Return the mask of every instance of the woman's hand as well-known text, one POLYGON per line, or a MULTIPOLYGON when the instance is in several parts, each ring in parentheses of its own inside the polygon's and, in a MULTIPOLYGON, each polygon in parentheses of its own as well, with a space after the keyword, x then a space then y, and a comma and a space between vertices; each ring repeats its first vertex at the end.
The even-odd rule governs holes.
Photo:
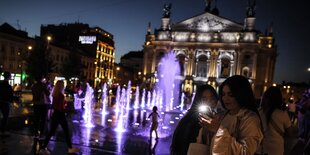
POLYGON ((218 129, 220 125, 220 117, 217 117, 217 116, 213 118, 210 117, 204 114, 201 114, 200 112, 199 117, 199 121, 200 125, 209 131, 215 133, 218 129))

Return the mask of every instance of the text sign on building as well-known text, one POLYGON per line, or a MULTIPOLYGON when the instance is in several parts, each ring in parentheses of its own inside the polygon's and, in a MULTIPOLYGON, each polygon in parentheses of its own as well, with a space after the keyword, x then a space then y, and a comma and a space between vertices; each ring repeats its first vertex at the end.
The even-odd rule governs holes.
POLYGON ((96 41, 96 36, 79 36, 79 40, 81 43, 82 44, 94 44, 92 43, 96 41))

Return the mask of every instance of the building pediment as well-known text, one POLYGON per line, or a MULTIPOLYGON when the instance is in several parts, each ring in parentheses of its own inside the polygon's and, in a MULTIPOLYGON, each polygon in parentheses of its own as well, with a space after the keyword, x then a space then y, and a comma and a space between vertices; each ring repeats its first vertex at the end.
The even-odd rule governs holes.
POLYGON ((194 17, 180 22, 173 25, 172 28, 173 31, 186 31, 205 32, 216 32, 220 31, 235 32, 241 31, 243 29, 243 25, 239 24, 229 20, 222 17, 217 16, 207 12, 200 15, 194 17))

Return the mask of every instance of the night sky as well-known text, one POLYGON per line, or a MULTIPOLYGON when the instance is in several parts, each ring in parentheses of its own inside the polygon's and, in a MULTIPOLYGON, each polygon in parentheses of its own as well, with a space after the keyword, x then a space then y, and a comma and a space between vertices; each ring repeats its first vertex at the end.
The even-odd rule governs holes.
MULTIPOLYGON (((204 0, 52 0, 48 1, 44 0, 0 0, 0 24, 6 22, 18 29, 26 30, 30 36, 39 35, 41 24, 54 24, 79 22, 89 24, 91 27, 98 26, 113 34, 116 48, 116 62, 119 62, 120 57, 126 53, 133 50, 142 50, 148 23, 151 22, 152 26, 152 31, 160 26, 162 14, 162 10, 164 3, 172 3, 172 8, 171 21, 175 23, 203 13, 204 7, 204 0)), ((256 0, 256 28, 264 33, 266 28, 273 23, 273 28, 279 55, 277 59, 275 75, 275 82, 289 81, 300 82, 305 81, 310 82, 310 74, 307 70, 310 65, 310 50, 307 49, 310 25, 308 20, 310 19, 310 9, 306 7, 306 0, 296 0, 292 1, 286 0, 256 0)), ((217 0, 217 7, 220 12, 220 16, 227 18, 238 23, 243 23, 246 13, 247 0, 217 0)))

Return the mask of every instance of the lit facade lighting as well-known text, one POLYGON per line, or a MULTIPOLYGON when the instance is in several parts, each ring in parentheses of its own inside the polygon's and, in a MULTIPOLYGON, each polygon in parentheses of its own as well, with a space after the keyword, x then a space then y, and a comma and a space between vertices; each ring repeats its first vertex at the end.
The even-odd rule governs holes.
POLYGON ((268 44, 268 48, 272 48, 272 45, 270 44, 268 44))

